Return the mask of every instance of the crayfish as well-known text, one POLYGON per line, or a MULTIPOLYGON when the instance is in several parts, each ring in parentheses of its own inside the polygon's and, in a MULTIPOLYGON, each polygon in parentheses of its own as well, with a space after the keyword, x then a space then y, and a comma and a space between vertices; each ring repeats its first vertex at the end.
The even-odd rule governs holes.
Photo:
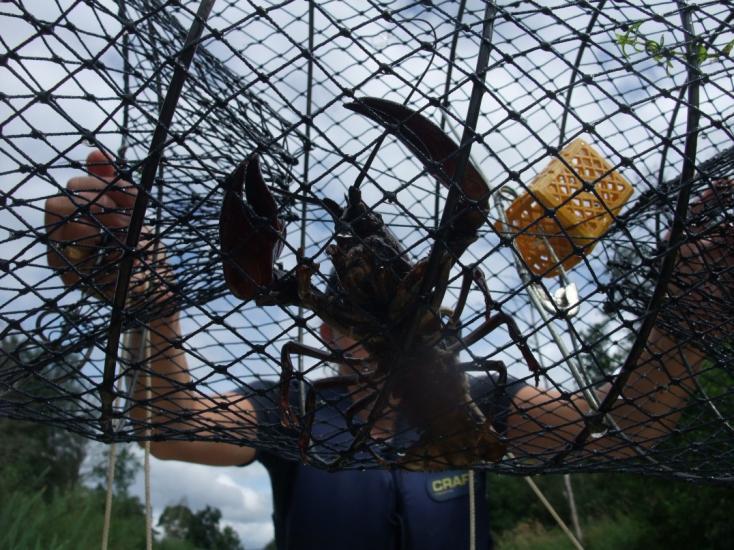
POLYGON ((536 374, 540 368, 513 319, 493 301, 479 268, 465 269, 458 303, 452 312, 441 307, 452 266, 474 240, 487 215, 489 187, 477 169, 469 162, 461 182, 455 182, 459 148, 443 131, 424 116, 400 104, 376 98, 363 98, 345 107, 376 121, 399 138, 447 188, 458 184, 460 198, 454 204, 439 263, 437 280, 430 298, 420 290, 427 270, 428 259, 412 262, 379 214, 367 207, 356 184, 349 188, 345 208, 327 197, 320 202, 334 220, 335 234, 326 251, 333 265, 335 292, 322 292, 311 281, 319 267, 299 252, 296 268, 288 272, 274 267, 285 238, 285 225, 278 215, 278 206, 261 173, 257 154, 249 156, 225 182, 225 196, 220 219, 220 233, 225 281, 233 294, 242 300, 255 300, 258 305, 298 305, 310 310, 329 325, 358 342, 369 354, 369 360, 352 358, 340 350, 323 351, 297 342, 288 342, 281 351, 280 403, 283 425, 300 428, 299 447, 303 461, 308 461, 318 390, 336 386, 368 388, 346 410, 347 424, 353 435, 348 451, 328 466, 338 467, 357 452, 368 450, 381 464, 389 464, 383 453, 374 450, 373 427, 380 417, 396 407, 408 425, 419 433, 394 461, 406 468, 425 470, 464 467, 483 461, 499 461, 506 451, 502 439, 470 396, 467 371, 497 371, 497 389, 503 386, 507 371, 500 361, 458 363, 458 353, 504 323, 527 363, 536 374), (295 419, 289 401, 290 384, 296 376, 291 357, 295 354, 350 366, 354 373, 326 378, 310 384, 306 397, 305 416, 295 419), (486 311, 482 325, 463 337, 458 335, 459 319, 473 284, 478 287, 484 296, 486 311))

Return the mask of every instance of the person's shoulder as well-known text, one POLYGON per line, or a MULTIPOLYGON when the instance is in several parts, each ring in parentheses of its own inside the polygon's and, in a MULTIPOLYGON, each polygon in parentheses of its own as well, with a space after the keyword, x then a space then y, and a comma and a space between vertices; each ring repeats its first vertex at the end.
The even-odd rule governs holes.
MULTIPOLYGON (((289 462, 289 455, 296 456, 298 433, 291 429, 284 427, 282 401, 283 397, 282 386, 279 380, 259 378, 248 382, 241 382, 235 392, 250 402, 256 416, 257 430, 259 443, 255 459, 261 462, 270 470, 277 469, 289 462), (280 452, 276 452, 269 447, 274 441, 285 447, 280 452)), ((290 385, 287 395, 291 407, 295 407, 300 401, 300 384, 294 381, 290 385)))
POLYGON ((278 381, 276 380, 257 377, 251 381, 245 382, 241 380, 235 391, 242 395, 259 394, 263 394, 273 390, 274 388, 278 386, 278 381))
MULTIPOLYGON (((282 385, 279 380, 260 378, 247 382, 240 382, 239 386, 233 392, 253 401, 257 405, 265 408, 280 407, 281 403, 282 389, 282 385)), ((287 393, 289 401, 292 405, 300 402, 301 384, 295 380, 291 380, 287 393)))
POLYGON ((511 399, 523 388, 527 386, 526 380, 518 379, 508 375, 503 381, 497 373, 493 373, 485 375, 469 376, 470 393, 475 400, 490 394, 507 396, 511 399))
POLYGON ((507 427, 507 421, 516 395, 522 388, 527 387, 527 383, 510 376, 503 379, 495 373, 485 375, 469 377, 471 397, 487 417, 491 419, 496 429, 501 433, 506 433, 507 427))
POLYGON ((234 393, 243 397, 251 403, 258 417, 258 426, 271 424, 277 420, 276 418, 279 406, 279 383, 275 380, 271 380, 259 378, 252 381, 245 382, 241 381, 234 393))

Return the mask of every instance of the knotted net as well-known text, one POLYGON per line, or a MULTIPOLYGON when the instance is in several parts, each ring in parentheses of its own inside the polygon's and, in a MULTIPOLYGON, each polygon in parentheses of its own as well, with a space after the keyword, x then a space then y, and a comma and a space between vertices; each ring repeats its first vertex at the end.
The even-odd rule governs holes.
MULTIPOLYGON (((440 127, 487 178, 489 207, 478 237, 452 266, 444 306, 455 305, 465 269, 480 266, 497 307, 514 319, 542 369, 539 386, 553 395, 542 406, 550 415, 538 419, 536 404, 515 397, 516 428, 503 434, 509 455, 477 465, 509 472, 629 471, 727 482, 732 473, 732 330, 731 213, 733 77, 734 11, 723 2, 517 2, 222 2, 209 3, 133 1, 4 2, 0 7, 0 165, 2 262, 0 276, 2 348, 0 415, 49 423, 101 440, 198 439, 250 444, 291 458, 303 454, 317 466, 364 467, 402 466, 407 448, 369 435, 360 450, 349 449, 355 437, 343 423, 299 446, 297 435, 280 428, 282 403, 264 388, 281 380, 283 344, 294 340, 325 349, 316 314, 298 305, 264 306, 234 298, 224 283, 218 225, 225 180, 242 160, 255 151, 289 229, 279 267, 291 272, 304 257, 321 265, 311 280, 317 289, 326 288, 335 225, 322 199, 344 204, 345 191, 365 170, 361 196, 370 210, 381 214, 413 263, 441 245, 440 223, 449 191, 391 130, 370 163, 368 158, 387 128, 342 107, 345 103, 373 96, 406 105, 440 127), (570 249, 580 261, 560 274, 544 278, 514 246, 519 237, 546 238, 535 223, 514 232, 502 220, 512 200, 530 192, 534 177, 580 136, 635 188, 593 250, 570 249), (114 156, 119 179, 134 183, 144 199, 140 238, 108 227, 92 208, 49 223, 43 217, 47 198, 67 195, 66 180, 83 174, 90 146, 114 156), (48 239, 54 227, 81 216, 99 232, 101 244, 83 266, 68 260, 63 268, 76 281, 69 286, 47 262, 47 250, 84 245, 48 239), (187 358, 190 380, 169 376, 169 397, 155 401, 130 389, 148 374, 163 350, 142 346, 145 332, 158 334, 187 358), (256 437, 249 417, 214 400, 195 410, 175 406, 188 398, 234 392, 271 401, 256 437), (578 411, 581 432, 553 419, 554 404, 578 411), (645 356, 642 336, 655 326, 672 337, 645 356), (172 338, 157 320, 180 310, 182 333, 172 338), (680 365, 663 383, 644 384, 644 372, 664 372, 672 362, 680 365), (670 388, 681 397, 674 411, 655 407, 670 388), (132 413, 150 404, 153 421, 132 413), (676 259, 685 250, 692 258, 681 271, 676 259), (212 422, 213 411, 227 415, 227 422, 212 422), (133 272, 118 277, 126 261, 133 272)), ((503 361, 510 377, 536 386, 521 352, 505 328, 500 327, 459 353, 459 362, 503 361)), ((335 369, 319 358, 293 358, 302 393, 335 369)), ((460 320, 462 335, 482 324, 486 308, 481 291, 473 285, 460 320)), ((310 412, 333 407, 323 395, 310 412)), ((560 207, 544 207, 541 216, 554 219, 560 207)), ((472 399, 498 399, 494 388, 472 399)), ((553 270, 567 258, 549 258, 553 270)), ((296 403, 302 426, 307 411, 296 403)))

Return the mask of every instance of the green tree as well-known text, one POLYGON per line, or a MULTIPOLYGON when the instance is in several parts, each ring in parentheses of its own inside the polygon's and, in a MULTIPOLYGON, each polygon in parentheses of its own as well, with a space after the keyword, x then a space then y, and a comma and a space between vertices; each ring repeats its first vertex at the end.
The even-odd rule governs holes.
MULTIPOLYGON (((129 490, 143 464, 133 450, 131 444, 123 445, 119 444, 115 446, 115 468, 113 486, 114 494, 123 497, 129 496, 129 490)), ((103 448, 104 452, 101 452, 93 465, 87 475, 88 482, 96 483, 96 487, 106 489, 108 464, 110 447, 105 445, 103 448)))
POLYGON ((78 356, 67 357, 63 365, 49 364, 39 374, 33 363, 40 352, 14 338, 7 338, 0 342, 0 385, 3 399, 8 407, 10 418, 0 418, 0 468, 2 472, 0 483, 6 491, 21 486, 30 491, 71 487, 79 481, 80 467, 85 457, 86 439, 79 435, 51 425, 11 418, 19 411, 31 417, 48 403, 52 402, 54 408, 65 408, 69 403, 62 398, 74 390, 75 384, 70 380, 52 384, 48 380, 58 380, 63 372, 72 365, 75 369, 79 360, 78 356))
POLYGON ((219 509, 208 506, 197 512, 192 512, 183 502, 172 506, 167 506, 159 518, 158 525, 163 528, 167 539, 173 539, 191 543, 197 548, 209 550, 245 550, 237 534, 230 526, 219 526, 222 515, 219 509))
MULTIPOLYGON (((26 549, 51 548, 56 550, 97 547, 101 541, 105 498, 104 491, 90 489, 81 485, 82 467, 88 450, 87 440, 80 435, 47 423, 25 420, 29 418, 48 419, 47 407, 57 418, 60 411, 71 411, 80 389, 73 376, 81 366, 81 358, 73 354, 48 362, 43 348, 11 337, 0 341, 0 392, 7 418, 0 418, 0 523, 0 548, 26 549)), ((110 548, 122 550, 142 548, 145 540, 143 507, 137 498, 126 497, 113 500, 114 517, 110 533, 110 548)))
POLYGON ((580 362, 593 383, 606 380, 607 376, 623 363, 628 348, 630 344, 629 337, 625 331, 620 329, 615 330, 610 320, 605 319, 587 327, 581 334, 581 339, 584 345, 583 351, 579 353, 580 362))
MULTIPOLYGON (((487 474, 487 495, 490 511, 490 524, 493 534, 498 535, 505 531, 513 530, 519 522, 530 521, 549 528, 555 526, 555 522, 536 495, 532 491, 523 477, 494 474, 487 474)), ((565 512, 567 505, 563 496, 563 485, 561 476, 555 475, 534 478, 545 495, 558 510, 565 512)))
POLYGON ((193 513, 184 503, 179 504, 166 507, 160 517, 158 522, 158 526, 163 527, 166 537, 183 540, 188 538, 189 527, 192 521, 193 513))

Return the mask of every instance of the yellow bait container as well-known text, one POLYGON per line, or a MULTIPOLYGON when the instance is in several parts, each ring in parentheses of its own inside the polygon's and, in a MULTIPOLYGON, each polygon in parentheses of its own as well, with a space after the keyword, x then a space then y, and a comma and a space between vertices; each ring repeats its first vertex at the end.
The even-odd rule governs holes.
POLYGON ((545 277, 557 276, 559 263, 566 269, 573 267, 589 252, 609 228, 614 218, 633 193, 632 185, 616 171, 612 169, 611 165, 585 141, 579 138, 575 140, 559 153, 563 161, 557 158, 551 161, 546 168, 535 177, 529 187, 529 191, 516 198, 506 211, 508 227, 499 221, 496 225, 499 232, 508 231, 514 235, 515 246, 532 272, 545 277))

